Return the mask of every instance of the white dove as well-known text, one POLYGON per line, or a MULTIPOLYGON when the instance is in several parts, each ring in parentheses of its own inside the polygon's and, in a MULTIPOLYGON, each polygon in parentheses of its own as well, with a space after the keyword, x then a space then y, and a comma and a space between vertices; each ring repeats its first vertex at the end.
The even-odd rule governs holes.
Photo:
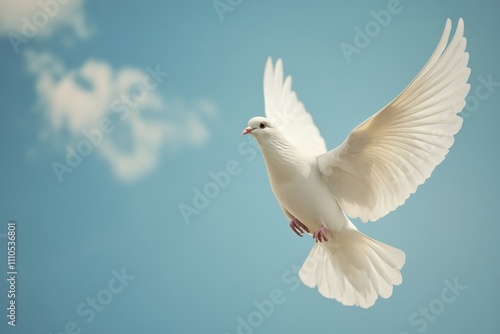
POLYGON ((241 135, 250 134, 256 138, 264 159, 272 190, 290 224, 293 231, 300 236, 305 232, 311 232, 316 242, 300 270, 299 276, 303 283, 312 288, 316 286, 324 297, 335 299, 345 305, 355 305, 365 308, 372 306, 378 297, 388 298, 392 295, 393 287, 402 283, 401 269, 405 262, 405 252, 361 234, 347 216, 360 218, 363 222, 374 221, 400 206, 429 177, 436 166, 443 161, 454 141, 454 136, 461 127, 463 119, 457 115, 465 105, 465 98, 470 88, 467 82, 471 70, 467 67, 469 55, 465 52, 466 40, 463 36, 464 24, 460 18, 454 37, 448 45, 452 21, 448 18, 442 37, 428 62, 410 84, 393 101, 355 128, 341 145, 329 152, 312 118, 291 88, 292 80, 290 76, 283 80, 283 66, 280 58, 273 67, 271 58, 267 60, 264 76, 265 117, 253 117, 241 135))

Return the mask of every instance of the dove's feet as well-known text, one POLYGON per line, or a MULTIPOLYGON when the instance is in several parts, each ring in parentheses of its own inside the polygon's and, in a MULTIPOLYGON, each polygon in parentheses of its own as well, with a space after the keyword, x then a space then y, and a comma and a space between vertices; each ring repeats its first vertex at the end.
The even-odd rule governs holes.
POLYGON ((295 217, 294 219, 290 221, 290 226, 294 233, 301 237, 302 237, 302 234, 306 232, 308 233, 309 231, 309 229, 301 222, 297 219, 295 217))
POLYGON ((328 230, 326 227, 322 226, 313 233, 313 240, 314 238, 316 242, 321 242, 328 241, 328 240, 326 236, 329 231, 328 230))

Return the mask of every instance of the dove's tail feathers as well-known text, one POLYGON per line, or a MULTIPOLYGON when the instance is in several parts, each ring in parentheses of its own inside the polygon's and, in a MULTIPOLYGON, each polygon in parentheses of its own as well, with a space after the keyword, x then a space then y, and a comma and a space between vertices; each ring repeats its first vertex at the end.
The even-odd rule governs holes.
POLYGON ((372 307, 379 295, 384 298, 391 297, 393 286, 401 284, 402 278, 400 271, 405 262, 405 255, 403 251, 368 237, 356 230, 346 230, 339 233, 330 238, 328 242, 315 244, 299 272, 299 276, 304 284, 312 288, 317 286, 319 291, 324 297, 334 299, 348 306, 356 305, 365 308, 372 307))

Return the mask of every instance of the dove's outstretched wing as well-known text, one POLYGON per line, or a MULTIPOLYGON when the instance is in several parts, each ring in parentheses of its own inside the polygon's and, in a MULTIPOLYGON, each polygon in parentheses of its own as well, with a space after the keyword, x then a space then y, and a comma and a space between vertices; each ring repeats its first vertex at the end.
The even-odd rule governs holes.
POLYGON ((331 192, 348 215, 361 218, 364 222, 380 218, 404 203, 407 198, 429 177, 436 166, 443 161, 454 141, 454 136, 461 127, 463 119, 457 115, 465 105, 465 98, 470 88, 467 82, 471 70, 467 67, 469 56, 465 51, 467 40, 463 37, 464 23, 460 18, 454 37, 448 45, 452 21, 448 19, 442 36, 435 51, 427 63, 416 77, 402 93, 380 111, 355 128, 340 146, 317 157, 321 172, 325 175, 331 192))
POLYGON ((268 58, 265 69, 263 86, 264 90, 265 108, 266 117, 272 120, 275 124, 293 145, 300 149, 316 155, 326 152, 326 145, 318 129, 315 125, 311 116, 306 110, 302 102, 298 100, 296 94, 292 89, 292 78, 289 76, 283 79, 283 67, 282 60, 278 59, 274 67, 271 58, 268 58))

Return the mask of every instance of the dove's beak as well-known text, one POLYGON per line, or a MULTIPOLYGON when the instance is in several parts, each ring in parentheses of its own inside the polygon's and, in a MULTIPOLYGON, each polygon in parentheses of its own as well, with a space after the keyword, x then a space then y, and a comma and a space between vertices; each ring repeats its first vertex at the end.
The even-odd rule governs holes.
POLYGON ((253 128, 249 127, 247 127, 243 130, 242 135, 242 136, 248 134, 252 132, 253 128))

